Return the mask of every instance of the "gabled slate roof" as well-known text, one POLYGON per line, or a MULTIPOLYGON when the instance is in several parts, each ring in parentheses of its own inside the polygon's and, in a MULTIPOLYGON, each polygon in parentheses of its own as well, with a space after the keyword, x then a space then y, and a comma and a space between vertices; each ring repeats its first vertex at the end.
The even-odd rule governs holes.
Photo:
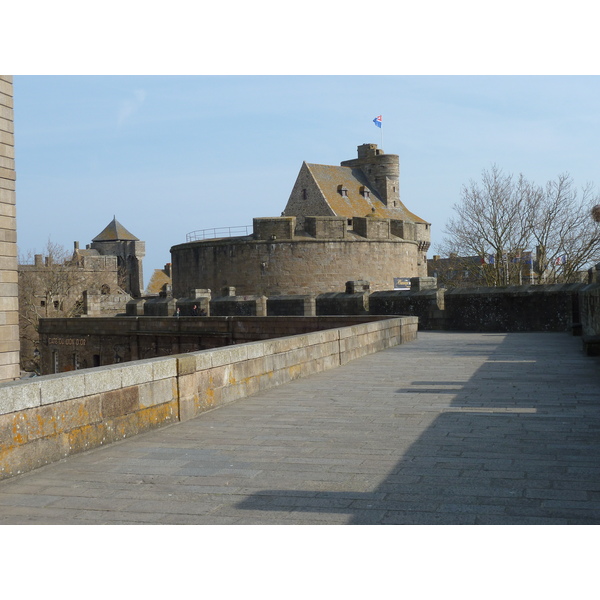
POLYGON ((399 201, 397 207, 386 206, 376 191, 369 184, 362 171, 358 168, 305 163, 324 196, 327 203, 335 215, 349 217, 359 216, 363 217, 370 215, 375 217, 396 219, 411 222, 428 223, 411 212, 399 201), (370 198, 365 198, 361 191, 363 187, 370 191, 370 198), (340 185, 347 189, 347 197, 341 195, 339 191, 340 185))
POLYGON ((146 294, 159 294, 164 287, 172 284, 172 278, 167 275, 163 270, 159 269, 155 269, 153 274, 150 280, 146 290, 146 294))
POLYGON ((140 241, 137 237, 132 234, 115 219, 114 217, 113 219, 105 228, 105 229, 92 240, 93 242, 114 241, 140 241))

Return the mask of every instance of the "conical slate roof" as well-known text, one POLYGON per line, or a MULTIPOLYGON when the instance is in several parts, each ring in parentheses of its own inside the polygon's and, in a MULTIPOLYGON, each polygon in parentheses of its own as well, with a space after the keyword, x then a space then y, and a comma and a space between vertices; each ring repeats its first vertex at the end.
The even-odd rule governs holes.
POLYGON ((93 242, 114 241, 140 241, 137 237, 132 234, 115 219, 114 217, 113 219, 105 228, 105 229, 92 240, 93 242))

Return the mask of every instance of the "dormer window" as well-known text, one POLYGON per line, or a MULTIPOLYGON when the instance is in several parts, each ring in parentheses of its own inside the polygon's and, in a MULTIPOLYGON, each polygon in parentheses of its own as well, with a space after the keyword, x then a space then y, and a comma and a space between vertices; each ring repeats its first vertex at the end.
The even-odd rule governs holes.
POLYGON ((360 191, 360 192, 364 199, 370 199, 370 190, 365 186, 361 186, 360 191))
POLYGON ((348 188, 347 188, 343 185, 339 185, 338 188, 338 193, 343 197, 348 197, 348 188))

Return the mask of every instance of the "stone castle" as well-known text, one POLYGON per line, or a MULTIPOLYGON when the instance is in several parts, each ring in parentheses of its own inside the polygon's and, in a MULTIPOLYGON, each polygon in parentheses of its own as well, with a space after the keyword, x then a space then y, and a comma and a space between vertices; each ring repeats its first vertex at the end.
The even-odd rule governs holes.
MULTIPOLYGON (((483 331, 570 331, 583 336, 585 350, 600 354, 600 270, 590 273, 590 284, 456 290, 446 293, 425 277, 430 225, 406 209, 399 199, 399 158, 385 154, 374 145, 361 145, 358 159, 342 163, 339 168, 304 163, 282 217, 273 219, 255 219, 253 236, 184 244, 172 248, 178 263, 174 283, 179 286, 177 306, 211 298, 209 287, 230 289, 230 295, 210 299, 210 312, 236 315, 210 318, 158 316, 144 308, 143 317, 41 319, 42 349, 47 358, 45 372, 58 374, 10 381, 19 377, 18 286, 12 85, 11 77, 0 77, 0 383, 0 480, 170 423, 185 421, 215 407, 417 338, 417 328, 483 331), (319 293, 326 298, 347 286, 336 318, 328 305, 319 311, 319 293), (286 317, 237 316, 240 303, 264 307, 263 313, 286 317), (391 291, 395 277, 411 277, 411 291, 391 291), (234 285, 244 294, 269 294, 236 299, 231 293, 234 285), (313 305, 292 294, 305 291, 312 296, 313 305), (82 366, 95 367, 82 372, 62 373, 82 366)), ((140 287, 143 244, 114 221, 84 250, 74 249, 81 266, 103 265, 101 292, 112 293, 120 267, 132 267, 124 284, 134 296, 140 287)), ((168 264, 155 283, 164 295, 155 299, 171 308, 168 264)), ((133 298, 126 307, 137 309, 143 299, 133 298)))
MULTIPOLYGON (((41 318, 110 317, 125 313, 128 301, 141 296, 143 285, 142 260, 145 254, 145 244, 114 219, 83 249, 76 240, 72 256, 50 247, 48 257, 37 253, 32 264, 22 264, 18 265, 19 285, 20 340, 21 366, 23 370, 39 372, 39 326, 41 318)), ((74 358, 70 368, 82 368, 87 365, 74 358)))
POLYGON ((344 161, 338 166, 303 163, 287 204, 280 218, 254 218, 252 235, 187 242, 171 248, 172 261, 173 295, 179 298, 193 295, 194 289, 209 289, 219 291, 226 287, 234 287, 239 295, 253 294, 266 296, 319 294, 341 290, 347 281, 367 280, 372 291, 393 290, 395 278, 427 277, 427 253, 430 243, 430 223, 410 212, 400 200, 399 183, 399 156, 385 153, 374 144, 364 144, 358 147, 358 158, 344 161))
POLYGON ((91 244, 84 250, 79 250, 76 243, 76 254, 91 256, 112 256, 116 257, 119 274, 119 283, 123 290, 134 298, 142 295, 144 290, 142 261, 145 255, 145 242, 141 241, 114 218, 93 240, 91 244))

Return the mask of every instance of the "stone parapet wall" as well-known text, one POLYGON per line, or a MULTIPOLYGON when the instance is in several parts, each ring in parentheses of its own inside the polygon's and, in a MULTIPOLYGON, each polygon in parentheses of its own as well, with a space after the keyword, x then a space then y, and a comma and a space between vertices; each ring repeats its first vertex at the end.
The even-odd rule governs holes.
POLYGON ((238 316, 212 317, 110 317, 75 319, 42 319, 40 324, 41 373, 48 374, 112 364, 159 357, 312 332, 364 323, 370 321, 384 319, 389 317, 345 316, 295 316, 267 317, 238 316))
POLYGON ((304 225, 306 233, 315 238, 330 239, 343 239, 347 237, 347 232, 348 226, 346 217, 331 216, 329 217, 319 216, 321 217, 310 216, 305 217, 304 225))
POLYGON ((261 317, 267 315, 267 298, 263 296, 225 296, 221 297, 217 297, 209 302, 211 316, 257 316, 261 317))
POLYGON ((218 406, 301 377, 333 368, 365 355, 417 339, 417 318, 410 317, 384 319, 344 327, 168 357, 107 366, 7 383, 0 387, 0 479, 23 473, 74 454, 102 446, 154 428, 189 419, 218 406))
POLYGON ((600 336, 600 284, 594 284, 586 287, 580 293, 580 310, 583 336, 600 336))
MULTIPOLYGON (((370 315, 413 315, 419 317, 419 330, 481 331, 498 332, 544 331, 581 333, 582 323, 589 322, 595 300, 591 290, 600 287, 586 284, 555 284, 500 287, 461 288, 446 290, 442 288, 391 292, 375 292, 369 296, 370 315), (587 304, 581 302, 588 296, 587 304)), ((590 332, 595 327, 589 323, 590 332)), ((426 277, 423 283, 428 284, 426 277)))
POLYGON ((579 305, 581 320, 581 328, 584 352, 591 356, 600 356, 600 283, 590 284, 579 293, 579 305))
POLYGON ((309 295, 303 296, 299 295, 297 296, 278 296, 267 299, 267 315, 272 316, 316 316, 316 300, 314 296, 309 295))
POLYGON ((462 289, 446 290, 444 296, 444 328, 450 330, 504 332, 535 331, 571 331, 580 321, 578 293, 585 288, 587 284, 557 284, 555 285, 535 285, 462 289))
POLYGON ((276 217, 272 218, 253 218, 253 237, 258 240, 269 240, 284 239, 288 240, 293 239, 296 227, 296 217, 276 217))
POLYGON ((316 296, 316 315, 366 315, 369 311, 369 295, 365 293, 327 293, 316 296))
POLYGON ((100 292, 89 290, 84 290, 83 295, 84 315, 91 317, 108 316, 115 316, 119 314, 126 314, 127 310, 127 306, 131 298, 128 294, 104 294, 100 292))
POLYGON ((444 289, 430 289, 419 291, 395 291, 375 292, 369 296, 369 306, 371 314, 384 315, 419 315, 419 329, 426 330, 444 329, 444 289))

